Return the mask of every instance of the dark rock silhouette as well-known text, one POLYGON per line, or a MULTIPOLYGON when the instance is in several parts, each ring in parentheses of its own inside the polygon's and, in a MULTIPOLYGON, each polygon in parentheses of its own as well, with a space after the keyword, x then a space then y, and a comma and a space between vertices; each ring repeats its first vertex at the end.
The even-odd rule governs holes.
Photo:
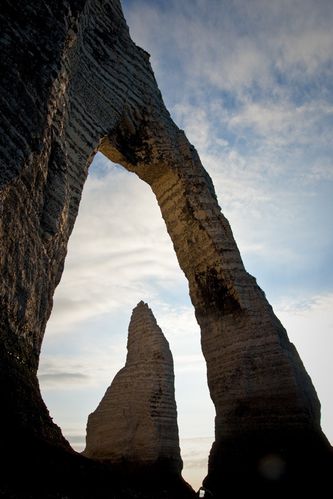
MULTIPOLYGON (((37 378, 38 360, 46 323, 52 308, 52 296, 62 274, 68 239, 72 231, 89 165, 97 149, 135 174, 150 185, 155 194, 181 266, 188 280, 190 293, 202 335, 202 348, 207 363, 208 385, 216 410, 215 443, 211 452, 206 487, 216 494, 230 486, 235 490, 283 490, 302 485, 306 491, 329 478, 331 467, 331 449, 320 428, 320 406, 316 393, 295 349, 255 280, 245 270, 228 222, 220 212, 212 182, 202 165, 195 149, 173 122, 164 105, 149 62, 149 55, 132 42, 118 0, 3 0, 0 14, 1 52, 0 107, 1 125, 0 211, 1 215, 0 238, 1 291, 0 298, 0 397, 2 404, 0 424, 3 429, 2 454, 6 456, 2 487, 6 492, 24 487, 23 497, 38 497, 40 484, 30 479, 37 469, 48 485, 40 495, 45 498, 60 493, 72 497, 88 497, 98 474, 100 495, 121 472, 106 475, 97 465, 75 454, 52 421, 41 398, 37 378), (263 472, 271 455, 284 465, 274 481, 263 472)), ((161 491, 162 481, 158 479, 157 485, 161 491)), ((174 488, 170 497, 177 496, 174 488)))
POLYGON ((174 393, 174 376, 172 355, 167 341, 148 305, 141 301, 133 311, 129 327, 128 342, 127 346, 128 350, 125 367, 118 372, 97 408, 88 418, 85 456, 92 458, 107 459, 114 463, 126 462, 137 466, 158 465, 180 474, 182 467, 182 463, 180 455, 176 405, 174 393))

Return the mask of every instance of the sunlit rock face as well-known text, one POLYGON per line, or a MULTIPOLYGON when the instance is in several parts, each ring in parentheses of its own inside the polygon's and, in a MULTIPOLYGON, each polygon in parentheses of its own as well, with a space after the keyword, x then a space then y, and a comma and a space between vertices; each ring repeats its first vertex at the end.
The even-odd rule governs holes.
POLYGON ((180 455, 176 405, 174 391, 174 379, 173 360, 167 341, 147 304, 140 302, 133 311, 129 327, 126 366, 118 372, 97 408, 88 418, 85 456, 94 458, 107 459, 115 463, 126 462, 141 465, 160 463, 172 470, 180 472, 182 467, 180 455))
POLYGON ((216 491, 228 480, 237 484, 267 481, 260 471, 267 456, 273 455, 283 462, 281 482, 308 483, 325 473, 322 457, 330 450, 320 428, 320 405, 314 388, 294 347, 254 278, 246 272, 229 225, 218 205, 212 181, 202 165, 195 149, 174 123, 165 107, 149 62, 149 55, 132 43, 119 0, 7 0, 1 4, 0 153, 0 260, 1 282, 0 305, 0 371, 1 427, 6 429, 1 446, 8 457, 4 476, 18 488, 20 481, 10 479, 11 471, 16 478, 18 465, 24 473, 38 459, 45 472, 51 473, 57 456, 59 460, 59 481, 65 472, 61 463, 71 450, 57 426, 53 423, 41 398, 36 373, 46 323, 51 312, 53 293, 62 275, 68 240, 75 221, 88 168, 97 149, 135 174, 152 186, 180 265, 188 280, 191 299, 200 325, 210 393, 216 409, 215 444, 211 454, 207 482, 216 491))

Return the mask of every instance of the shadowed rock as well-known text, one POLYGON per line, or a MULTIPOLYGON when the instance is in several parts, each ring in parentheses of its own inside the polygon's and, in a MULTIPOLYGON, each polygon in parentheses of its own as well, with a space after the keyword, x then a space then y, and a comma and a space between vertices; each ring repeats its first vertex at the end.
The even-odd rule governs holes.
POLYGON ((0 215, 0 265, 1 277, 0 300, 0 402, 0 426, 5 429, 2 442, 3 455, 7 457, 3 477, 9 487, 39 487, 29 476, 39 469, 48 485, 42 497, 50 490, 74 494, 70 484, 80 484, 82 495, 94 481, 82 462, 83 457, 74 455, 59 429, 52 421, 41 398, 37 378, 38 360, 46 324, 52 308, 53 293, 61 278, 68 242, 77 214, 82 191, 93 156, 98 150, 149 184, 155 194, 182 269, 188 279, 190 295, 201 330, 202 349, 206 360, 209 390, 216 409, 215 442, 210 458, 206 485, 217 493, 231 484, 233 489, 302 486, 307 490, 330 476, 331 462, 330 447, 320 428, 320 405, 314 388, 295 349, 254 278, 246 272, 231 230, 218 205, 212 181, 202 165, 195 149, 174 123, 165 107, 149 62, 149 55, 132 43, 119 0, 3 0, 0 13, 1 55, 0 80, 0 215), (270 455, 283 464, 280 476, 272 481, 262 471, 270 455))
POLYGON ((174 394, 174 380, 173 361, 168 342, 156 322, 154 315, 147 305, 141 301, 133 311, 129 327, 128 342, 127 347, 128 351, 125 367, 118 372, 97 408, 88 418, 85 455, 92 458, 107 459, 114 463, 126 462, 141 466, 156 464, 180 473, 182 466, 179 445, 176 404, 174 394))

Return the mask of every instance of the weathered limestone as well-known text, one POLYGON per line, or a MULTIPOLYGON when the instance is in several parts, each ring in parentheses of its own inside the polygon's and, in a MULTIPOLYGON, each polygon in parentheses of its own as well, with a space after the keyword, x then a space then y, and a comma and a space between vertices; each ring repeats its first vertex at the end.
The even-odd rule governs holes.
POLYGON ((133 311, 130 324, 127 347, 128 351, 125 367, 118 372, 97 408, 88 418, 85 455, 92 458, 107 459, 114 463, 127 462, 136 465, 153 465, 157 464, 179 473, 183 467, 180 455, 176 405, 174 393, 174 382, 173 361, 168 343, 147 304, 140 302, 133 311))
POLYGON ((207 483, 216 490, 237 475, 237 484, 261 480, 259 464, 266 455, 279 455, 284 464, 284 481, 314 480, 313 469, 329 447, 320 429, 320 406, 315 391, 295 349, 255 280, 245 270, 228 222, 221 213, 210 177, 204 169, 194 148, 173 122, 164 105, 149 63, 149 55, 132 42, 118 0, 6 0, 1 4, 0 152, 1 158, 0 181, 0 257, 1 279, 0 312, 0 398, 2 405, 0 425, 6 430, 2 444, 6 452, 22 453, 22 470, 31 462, 31 453, 23 459, 25 449, 52 447, 51 456, 62 456, 69 451, 69 446, 51 420, 40 396, 37 378, 38 359, 46 323, 51 312, 54 289, 61 278, 68 240, 76 218, 82 190, 93 155, 98 150, 136 174, 150 185, 155 194, 181 266, 188 280, 191 297, 201 329, 203 351, 207 364, 208 384, 216 410, 216 440, 211 456, 207 483))

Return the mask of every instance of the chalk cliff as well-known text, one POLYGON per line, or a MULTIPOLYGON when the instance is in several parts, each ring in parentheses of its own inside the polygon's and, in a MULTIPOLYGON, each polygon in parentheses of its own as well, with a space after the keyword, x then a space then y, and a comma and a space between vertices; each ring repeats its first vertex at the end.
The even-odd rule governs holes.
POLYGON ((180 455, 176 405, 174 393, 174 380, 173 361, 168 343, 147 304, 140 302, 133 311, 129 327, 126 366, 118 372, 97 408, 88 418, 85 456, 94 458, 107 459, 115 463, 127 462, 139 465, 158 464, 177 472, 181 472, 182 464, 180 455))
POLYGON ((51 486, 56 459, 58 464, 58 488, 77 472, 82 477, 74 481, 84 488, 89 481, 89 472, 82 472, 76 456, 71 457, 70 447, 52 421, 40 395, 37 377, 38 360, 46 323, 51 312, 53 293, 62 275, 68 240, 76 218, 82 191, 92 158, 98 150, 136 174, 150 185, 155 194, 182 269, 188 280, 191 299, 200 325, 210 393, 216 409, 215 445, 211 454, 206 484, 217 492, 230 482, 236 487, 258 485, 267 486, 260 463, 272 454, 282 461, 280 487, 302 482, 306 488, 327 476, 328 443, 320 429, 320 406, 315 390, 294 347, 254 278, 246 272, 229 224, 221 212, 211 179, 203 167, 195 149, 174 123, 165 107, 149 62, 149 55, 131 41, 119 0, 6 0, 1 4, 0 21, 1 46, 0 77, 0 267, 1 275, 0 310, 0 401, 0 426, 6 429, 2 442, 3 454, 8 457, 3 475, 12 488, 32 481, 17 481, 15 477, 43 468, 51 486), (72 465, 62 465, 69 458, 72 465))

